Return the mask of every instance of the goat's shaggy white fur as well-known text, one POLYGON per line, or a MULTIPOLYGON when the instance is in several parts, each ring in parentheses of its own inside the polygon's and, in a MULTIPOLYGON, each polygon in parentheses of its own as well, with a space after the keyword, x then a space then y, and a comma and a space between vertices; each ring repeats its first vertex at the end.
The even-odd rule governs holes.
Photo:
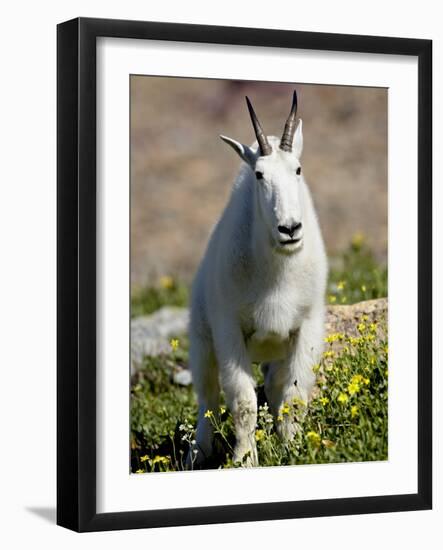
POLYGON ((255 435, 257 416, 257 402, 251 362, 261 362, 265 379, 266 399, 275 418, 277 431, 282 438, 292 439, 297 425, 292 415, 279 416, 282 406, 297 397, 307 403, 315 381, 312 366, 319 361, 323 346, 324 324, 324 297, 327 274, 327 261, 320 229, 308 187, 300 170, 300 158, 302 147, 302 127, 300 120, 295 134, 292 153, 279 149, 280 140, 272 136, 267 137, 273 154, 261 157, 256 143, 251 148, 221 136, 244 160, 234 185, 230 199, 212 234, 205 254, 194 281, 192 296, 190 334, 190 364, 199 404, 196 444, 188 459, 188 464, 201 465, 212 452, 213 428, 211 420, 204 415, 208 409, 218 414, 220 386, 223 390, 234 420, 236 439, 233 460, 249 465, 258 465, 255 435), (295 239, 288 239, 278 230, 280 226, 295 227, 302 222, 295 239))

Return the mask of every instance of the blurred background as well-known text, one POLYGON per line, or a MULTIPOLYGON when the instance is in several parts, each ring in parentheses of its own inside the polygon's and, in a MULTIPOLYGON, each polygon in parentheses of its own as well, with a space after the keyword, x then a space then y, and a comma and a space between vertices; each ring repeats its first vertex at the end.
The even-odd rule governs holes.
POLYGON ((186 285, 190 282, 205 248, 208 237, 226 202, 241 160, 218 136, 224 134, 249 145, 255 138, 243 96, 249 95, 266 133, 280 136, 290 108, 293 88, 297 89, 299 105, 298 116, 303 119, 304 149, 302 160, 304 174, 313 195, 329 256, 333 264, 352 243, 365 242, 378 264, 385 265, 387 257, 387 89, 334 86, 136 76, 131 76, 131 281, 133 292, 162 282, 162 286, 168 286, 168 277, 181 281, 186 285))

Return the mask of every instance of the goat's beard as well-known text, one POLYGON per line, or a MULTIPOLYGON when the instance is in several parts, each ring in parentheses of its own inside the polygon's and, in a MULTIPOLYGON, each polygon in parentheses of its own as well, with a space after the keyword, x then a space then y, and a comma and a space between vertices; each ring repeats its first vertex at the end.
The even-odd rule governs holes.
POLYGON ((286 245, 280 243, 279 241, 274 248, 277 253, 283 256, 291 256, 296 253, 300 251, 303 247, 303 238, 298 241, 293 243, 286 244, 286 245))

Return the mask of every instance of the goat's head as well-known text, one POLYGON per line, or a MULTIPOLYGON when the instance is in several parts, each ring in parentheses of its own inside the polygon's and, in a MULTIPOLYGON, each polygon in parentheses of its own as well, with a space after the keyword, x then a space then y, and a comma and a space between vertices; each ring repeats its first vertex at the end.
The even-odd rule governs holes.
POLYGON ((297 96, 294 90, 292 107, 281 139, 265 135, 251 104, 247 97, 246 100, 257 140, 257 146, 249 147, 225 136, 220 136, 222 140, 229 144, 250 167, 253 171, 256 179, 259 214, 267 227, 274 247, 280 252, 291 253, 301 248, 303 239, 303 210, 301 184, 302 180, 300 158, 302 152, 303 140, 301 119, 296 126, 297 96))

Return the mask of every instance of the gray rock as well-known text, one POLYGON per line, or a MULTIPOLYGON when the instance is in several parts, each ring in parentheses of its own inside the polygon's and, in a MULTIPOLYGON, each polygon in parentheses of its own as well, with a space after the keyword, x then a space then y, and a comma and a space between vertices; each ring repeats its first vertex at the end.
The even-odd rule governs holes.
POLYGON ((189 311, 185 308, 165 306, 160 309, 151 315, 138 317, 131 320, 131 369, 133 374, 140 367, 145 356, 157 356, 163 353, 167 353, 171 351, 170 338, 184 334, 187 332, 189 320, 189 311))
POLYGON ((187 386, 191 384, 192 382, 192 375, 189 369, 181 369, 176 371, 173 374, 173 382, 176 384, 183 386, 187 386))
POLYGON ((367 316, 367 322, 370 323, 383 321, 387 321, 388 313, 388 298, 381 298, 379 299, 369 300, 360 302, 350 305, 331 305, 327 307, 326 322, 326 334, 341 332, 349 336, 358 336, 357 326, 363 316, 367 316))

